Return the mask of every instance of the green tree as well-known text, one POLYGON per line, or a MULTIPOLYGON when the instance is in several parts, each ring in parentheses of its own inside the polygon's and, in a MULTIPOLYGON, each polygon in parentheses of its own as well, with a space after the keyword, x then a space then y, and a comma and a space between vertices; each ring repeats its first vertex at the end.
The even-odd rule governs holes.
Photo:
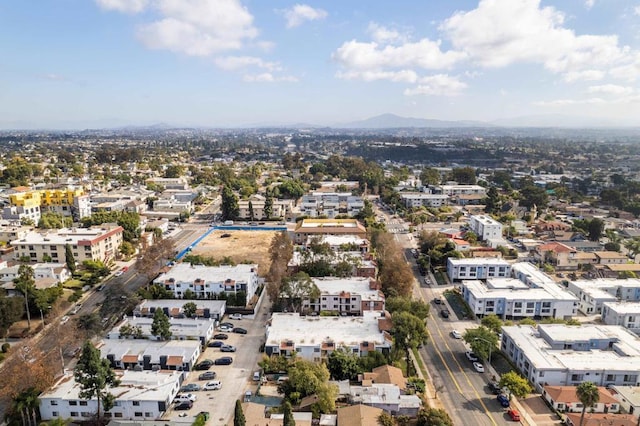
POLYGON ((463 167, 461 168, 456 168, 452 169, 452 179, 460 184, 476 184, 476 178, 475 169, 471 167, 463 167))
POLYGON ((330 374, 325 364, 319 364, 301 359, 297 359, 293 365, 288 368, 288 376, 290 378, 278 387, 291 403, 297 403, 300 399, 313 394, 318 395, 318 402, 315 403, 313 408, 322 413, 329 413, 335 411, 335 400, 337 396, 337 387, 329 383, 330 374))
POLYGON ((65 260, 67 267, 72 274, 75 273, 76 269, 76 264, 74 255, 70 244, 65 244, 65 260))
POLYGON ((362 372, 359 362, 359 356, 341 347, 331 352, 327 359, 327 367, 333 380, 352 380, 356 378, 358 374, 362 372))
POLYGON ((302 305, 303 301, 307 299, 312 300, 316 299, 320 297, 320 291, 309 275, 304 272, 299 272, 294 275, 286 278, 282 280, 282 286, 280 290, 280 294, 281 298, 286 298, 288 304, 293 310, 293 312, 299 312, 302 305))
POLYGON ((236 400, 234 414, 234 426, 244 426, 246 425, 246 421, 242 407, 241 401, 240 400, 236 400))
POLYGON ((60 229, 69 226, 73 223, 72 219, 63 217, 61 214, 52 212, 43 212, 40 219, 38 223, 38 228, 45 229, 60 229))
POLYGON ((383 412, 378 416, 377 421, 378 425, 383 426, 395 426, 396 422, 393 416, 387 412, 383 412))
POLYGON ((429 314, 430 306, 422 300, 414 299, 408 297, 392 296, 386 299, 385 304, 386 310, 391 313, 402 312, 408 312, 425 321, 429 314))
POLYGON ((481 323, 484 326, 496 333, 501 333, 501 328, 504 324, 502 320, 495 314, 489 314, 482 318, 481 323))
POLYGON ((394 346, 397 351, 405 355, 407 368, 406 375, 411 376, 410 367, 411 363, 410 358, 409 351, 416 348, 420 345, 426 342, 428 336, 424 320, 408 312, 397 312, 392 315, 392 329, 391 333, 394 340, 394 346))
POLYGON ((495 351, 498 341, 497 335, 490 329, 482 325, 480 327, 467 329, 463 336, 463 338, 469 345, 474 353, 484 360, 488 360, 490 352, 495 351))
POLYGON ((17 297, 12 297, 0 296, 0 338, 4 337, 7 331, 12 324, 20 320, 24 314, 25 308, 21 300, 17 297))
POLYGON ((590 241, 599 241, 603 234, 604 230, 604 221, 598 218, 594 218, 588 222, 588 237, 590 241))
POLYGON ((222 216, 222 220, 234 220, 238 218, 239 212, 238 198, 237 197, 229 186, 224 186, 222 191, 221 210, 222 216))
POLYGON ((500 198, 499 194, 497 190, 493 185, 487 190, 487 196, 485 200, 485 212, 491 214, 498 213, 500 210, 500 198))
POLYGON ((592 407, 598 403, 599 399, 599 392, 597 386, 592 382, 582 382, 577 386, 576 393, 578 398, 582 404, 582 410, 580 420, 580 426, 584 425, 584 416, 587 409, 592 407))
POLYGON ((509 389, 510 393, 514 395, 519 398, 524 398, 532 392, 533 390, 527 379, 521 376, 515 371, 510 371, 502 375, 500 379, 499 384, 501 388, 505 387, 509 389))
POLYGON ((445 410, 441 409, 433 408, 424 408, 419 411, 416 426, 453 426, 453 421, 445 410))
POLYGON ((270 219, 273 213, 273 199, 270 195, 265 198, 264 210, 264 214, 266 218, 266 219, 270 219))
POLYGON ((79 397, 86 400, 97 398, 97 411, 96 415, 99 424, 103 411, 108 411, 114 406, 115 396, 108 391, 109 388, 117 387, 119 382, 107 359, 102 358, 99 350, 87 339, 84 344, 78 361, 74 370, 74 378, 80 387, 79 397))
POLYGON ((171 324, 169 318, 162 309, 156 309, 154 313, 153 320, 151 328, 151 334, 158 337, 162 340, 168 340, 172 335, 170 328, 171 324))
POLYGON ((135 248, 132 243, 127 241, 123 241, 121 245, 119 250, 122 255, 128 258, 128 257, 132 256, 135 252, 135 248))
POLYGON ((125 241, 132 242, 137 241, 140 236, 141 232, 140 225, 140 217, 138 213, 134 212, 121 212, 118 217, 117 224, 123 228, 123 240, 125 241))
POLYGON ((295 426, 295 421, 293 416, 291 403, 289 401, 285 401, 283 405, 283 411, 284 417, 283 422, 283 426, 295 426))
POLYGON ((195 317, 194 316, 197 310, 197 306, 196 303, 192 302, 188 302, 183 305, 183 314, 189 318, 195 317))
POLYGON ((436 169, 430 168, 426 168, 421 171, 420 178, 422 185, 426 186, 431 185, 437 185, 441 182, 441 178, 440 174, 436 169))
POLYGON ((31 266, 23 264, 19 266, 18 272, 18 276, 13 280, 16 290, 20 291, 23 295, 25 300, 25 310, 27 315, 28 325, 29 329, 31 326, 31 322, 29 306, 29 300, 31 296, 35 293, 35 276, 33 268, 31 266))

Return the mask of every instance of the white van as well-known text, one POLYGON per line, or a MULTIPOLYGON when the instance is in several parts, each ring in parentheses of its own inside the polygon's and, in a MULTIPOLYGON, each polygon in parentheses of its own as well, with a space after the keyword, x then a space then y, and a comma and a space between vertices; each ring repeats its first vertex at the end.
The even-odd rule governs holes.
POLYGON ((253 381, 260 381, 260 377, 261 377, 260 371, 255 371, 253 374, 253 381))
POLYGON ((232 220, 226 220, 224 223, 225 226, 232 226, 234 223, 234 221, 232 220))

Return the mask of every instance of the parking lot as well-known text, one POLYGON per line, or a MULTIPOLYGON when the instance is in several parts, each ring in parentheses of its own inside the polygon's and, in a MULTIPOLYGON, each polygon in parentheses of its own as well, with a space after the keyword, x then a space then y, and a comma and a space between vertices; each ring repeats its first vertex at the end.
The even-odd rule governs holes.
POLYGON ((235 352, 223 352, 218 348, 207 347, 203 352, 198 361, 200 362, 205 359, 215 360, 225 356, 233 357, 233 363, 229 365, 214 365, 208 370, 196 370, 189 372, 183 386, 190 383, 195 383, 203 387, 209 380, 198 380, 198 376, 205 371, 214 371, 222 386, 222 390, 202 391, 195 391, 196 399, 191 409, 183 411, 177 411, 173 409, 173 404, 163 417, 168 420, 183 421, 192 420, 200 411, 206 411, 210 413, 210 418, 206 425, 222 426, 231 423, 236 400, 244 396, 245 391, 250 390, 255 391, 256 385, 252 379, 253 374, 262 355, 259 351, 260 345, 264 340, 265 309, 263 305, 254 319, 246 318, 239 320, 230 320, 225 317, 224 322, 232 322, 234 326, 245 328, 249 333, 245 335, 228 332, 223 332, 229 336, 223 343, 237 347, 235 352))

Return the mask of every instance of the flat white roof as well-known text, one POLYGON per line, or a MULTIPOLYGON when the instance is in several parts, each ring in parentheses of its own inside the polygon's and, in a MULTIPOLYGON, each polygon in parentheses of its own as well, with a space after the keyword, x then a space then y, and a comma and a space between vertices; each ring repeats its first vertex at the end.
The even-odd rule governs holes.
MULTIPOLYGON (((108 388, 109 392, 116 396, 116 400, 161 401, 167 400, 172 393, 179 382, 182 371, 116 371, 116 376, 121 382, 119 386, 114 388, 108 388)), ((41 399, 45 398, 69 400, 77 400, 84 399, 79 396, 80 388, 73 378, 73 374, 68 374, 64 376, 49 390, 40 395, 41 399)))
POLYGON ((613 311, 618 314, 640 314, 640 302, 621 302, 617 301, 615 302, 604 302, 603 306, 607 307, 613 311))
POLYGON ((454 258, 449 258, 448 261, 454 266, 473 266, 477 265, 488 266, 511 266, 507 261, 501 258, 461 258, 460 259, 454 258))
MULTIPOLYGON (((503 289, 514 290, 522 290, 531 289, 526 284, 519 280, 514 278, 491 278, 486 280, 486 286, 488 290, 499 290, 503 289)), ((463 280, 463 285, 465 282, 463 280)))
MULTIPOLYGON (((166 308, 170 310, 174 308, 178 308, 181 310, 187 301, 180 299, 155 299, 153 300, 144 300, 137 306, 137 310, 141 310, 144 308, 159 308, 161 309, 166 308)), ((213 313, 220 313, 226 308, 226 301, 222 300, 193 299, 188 301, 195 303, 198 309, 208 309, 213 313)))
POLYGON ((463 280, 462 285, 467 288, 476 299, 501 298, 507 300, 550 301, 577 301, 578 299, 572 294, 558 288, 556 292, 553 287, 548 286, 540 287, 529 287, 520 281, 515 279, 493 279, 489 281, 493 284, 499 284, 495 286, 486 285, 478 280, 463 280))
POLYGON ((540 324, 539 326, 555 342, 583 342, 599 339, 615 339, 614 350, 596 350, 576 351, 569 349, 552 349, 551 344, 543 338, 536 328, 529 326, 506 326, 502 328, 504 334, 514 342, 525 354, 532 364, 534 368, 547 370, 551 369, 562 370, 619 370, 630 371, 637 370, 640 365, 640 338, 623 327, 617 326, 593 325, 571 326, 560 324, 540 324))
POLYGON ((481 223, 486 226, 489 225, 499 226, 503 226, 501 223, 495 220, 489 216, 481 215, 472 215, 469 220, 474 220, 481 223))
POLYGON ((178 340, 156 341, 129 339, 106 339, 101 341, 97 348, 101 350, 101 357, 106 359, 108 354, 113 354, 119 361, 125 355, 138 355, 141 362, 144 355, 151 355, 151 363, 160 363, 160 355, 171 356, 183 356, 185 362, 193 358, 194 354, 199 353, 201 342, 198 340, 178 340))
POLYGON ((517 262, 512 265, 512 274, 516 277, 518 273, 526 276, 529 281, 536 285, 541 286, 547 284, 556 283, 553 279, 542 271, 535 265, 531 263, 527 262, 517 262))
POLYGON ((222 265, 217 267, 200 265, 191 265, 187 263, 177 263, 167 272, 162 274, 155 279, 154 282, 164 282, 172 279, 176 282, 184 283, 185 282, 193 283, 198 279, 203 280, 208 283, 222 283, 228 279, 247 283, 251 282, 252 276, 258 272, 258 265, 254 264, 222 265))
POLYGON ((384 345, 386 341, 383 332, 379 330, 378 321, 382 317, 380 312, 364 311, 362 316, 331 317, 315 316, 301 316, 296 313, 273 313, 271 320, 271 325, 267 327, 267 336, 266 345, 278 345, 283 341, 292 341, 299 346, 306 346, 319 345, 323 342, 328 341, 334 342, 336 347, 358 345, 363 342, 372 342, 378 345, 384 345))
MULTIPOLYGON (((183 319, 169 318, 171 331, 174 336, 185 336, 202 337, 206 336, 209 329, 212 325, 213 319, 187 318, 183 319)), ((154 319, 150 317, 127 317, 126 320, 116 325, 109 333, 109 335, 119 334, 119 330, 121 326, 127 323, 134 327, 141 327, 143 335, 150 336, 151 334, 151 327, 154 319)))
POLYGON ((326 243, 332 246, 339 246, 345 244, 355 244, 360 245, 368 243, 368 240, 354 235, 322 235, 318 236, 310 236, 309 241, 319 240, 320 243, 326 243))
POLYGON ((67 228, 47 231, 42 233, 33 231, 27 232, 22 238, 11 241, 11 245, 62 245, 64 244, 77 245, 79 241, 91 241, 116 229, 118 226, 109 227, 104 225, 103 227, 81 228, 67 228))
POLYGON ((343 278, 327 277, 322 277, 318 278, 312 278, 313 282, 316 284, 322 295, 336 295, 344 292, 361 295, 362 300, 382 300, 384 299, 379 290, 372 290, 369 288, 371 279, 362 277, 343 278))
POLYGON ((617 386, 613 386, 613 390, 623 397, 627 401, 633 406, 636 407, 640 406, 640 387, 636 386, 621 386, 615 385, 617 386))
POLYGON ((620 287, 627 288, 640 288, 640 279, 634 278, 619 279, 609 278, 599 278, 592 280, 577 280, 569 282, 573 285, 582 289, 589 288, 604 288, 602 289, 611 288, 616 288, 620 287))
POLYGON ((448 199, 450 195, 444 194, 433 194, 418 192, 401 192, 400 194, 401 198, 414 199, 448 199))

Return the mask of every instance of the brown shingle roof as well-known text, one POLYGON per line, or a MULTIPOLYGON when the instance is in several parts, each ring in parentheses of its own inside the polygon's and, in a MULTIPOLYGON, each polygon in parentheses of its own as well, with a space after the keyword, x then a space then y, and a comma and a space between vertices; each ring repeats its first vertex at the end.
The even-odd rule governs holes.
POLYGON ((378 424, 378 418, 384 411, 381 409, 364 405, 355 405, 337 409, 338 426, 370 426, 378 424))

